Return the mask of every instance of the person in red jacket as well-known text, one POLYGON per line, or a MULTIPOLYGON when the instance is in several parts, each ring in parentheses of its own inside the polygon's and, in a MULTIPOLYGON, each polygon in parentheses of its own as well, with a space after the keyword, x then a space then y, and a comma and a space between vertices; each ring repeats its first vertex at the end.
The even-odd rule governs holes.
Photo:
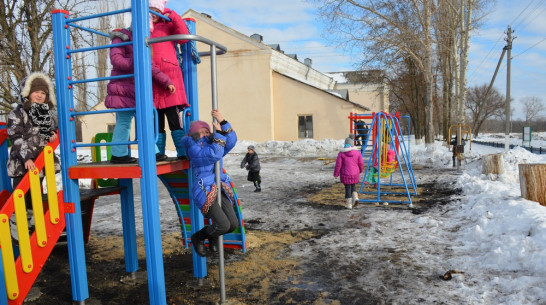
POLYGON ((360 180, 360 175, 363 171, 363 160, 359 148, 354 146, 354 138, 348 137, 345 141, 344 148, 342 148, 338 154, 334 170, 334 177, 340 177, 340 181, 345 185, 345 203, 347 209, 352 209, 353 205, 357 203, 359 199, 356 190, 356 185, 360 180))
MULTIPOLYGON (((160 154, 164 154, 166 142, 165 119, 166 118, 177 153, 177 157, 181 160, 184 156, 184 151, 181 145, 181 140, 184 135, 183 127, 179 116, 178 111, 189 106, 186 96, 183 77, 179 64, 175 47, 176 43, 184 43, 188 40, 183 40, 179 41, 170 41, 152 44, 152 63, 168 76, 176 89, 174 93, 160 84, 153 82, 153 96, 154 106, 157 110, 158 116, 159 133, 157 144, 159 148, 160 154)), ((149 0, 150 10, 169 18, 170 22, 154 14, 151 14, 150 24, 151 38, 154 38, 179 34, 190 34, 184 21, 176 12, 165 7, 167 0, 149 0)))

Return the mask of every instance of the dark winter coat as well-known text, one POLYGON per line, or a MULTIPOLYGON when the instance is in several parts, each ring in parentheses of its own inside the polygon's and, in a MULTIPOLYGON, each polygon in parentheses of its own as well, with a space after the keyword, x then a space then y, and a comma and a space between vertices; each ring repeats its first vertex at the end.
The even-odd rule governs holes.
POLYGON ((334 177, 340 177, 340 181, 344 184, 354 184, 360 182, 360 175, 363 171, 363 160, 360 151, 358 147, 348 147, 340 150, 337 157, 335 166, 334 171, 334 177))
MULTIPOLYGON (((216 161, 220 161, 220 168, 222 168, 222 159, 235 145, 237 141, 237 135, 231 128, 230 122, 226 122, 222 127, 223 133, 215 132, 213 138, 203 137, 197 140, 189 136, 182 137, 182 145, 190 161, 192 172, 191 178, 193 182, 192 189, 194 204, 202 211, 212 186, 216 185, 214 169, 216 161)), ((223 171, 220 175, 221 181, 231 187, 228 176, 223 171)))
MULTIPOLYGON (((107 96, 105 100, 105 106, 108 108, 131 108, 135 107, 135 82, 132 76, 127 78, 113 79, 107 84, 107 96)), ((113 67, 111 72, 111 76, 115 76, 133 74, 134 70, 134 58, 132 45, 110 48, 110 60, 113 67)), ((173 83, 166 74, 165 74, 156 66, 152 64, 152 79, 157 88, 164 88, 164 90, 173 83)), ((132 41, 132 33, 125 28, 120 30, 116 30, 110 33, 113 45, 121 42, 132 41)))
MULTIPOLYGON (((27 171, 24 164, 29 159, 35 160, 49 142, 39 135, 40 128, 34 124, 29 115, 29 111, 31 103, 28 99, 30 92, 30 85, 34 77, 41 77, 47 80, 49 88, 48 102, 47 103, 50 107, 49 114, 51 117, 51 130, 56 131, 58 126, 55 108, 55 98, 54 89, 48 77, 40 73, 33 73, 22 82, 21 87, 21 94, 19 98, 19 104, 8 114, 7 129, 8 136, 12 144, 9 159, 7 165, 8 177, 20 177, 25 175, 27 171)), ((55 172, 60 171, 60 165, 58 157, 54 155, 55 167, 55 172)))
POLYGON ((261 168, 259 158, 256 152, 252 153, 254 154, 247 153, 243 159, 241 163, 241 168, 245 168, 246 167, 249 171, 254 172, 259 172, 261 168))
MULTIPOLYGON (((176 89, 175 93, 171 94, 169 90, 154 82, 153 89, 153 99, 155 108, 160 109, 181 105, 185 107, 189 105, 186 98, 183 77, 176 54, 175 47, 175 43, 184 43, 188 40, 183 40, 179 41, 170 41, 152 44, 152 62, 171 79, 176 89)), ((161 18, 159 22, 155 23, 151 38, 161 37, 179 34, 190 34, 184 21, 176 12, 169 9, 165 9, 164 14, 169 14, 170 23, 161 18)))
POLYGON ((367 125, 366 125, 364 121, 360 120, 359 119, 356 123, 356 129, 358 134, 361 135, 367 135, 369 130, 367 125))

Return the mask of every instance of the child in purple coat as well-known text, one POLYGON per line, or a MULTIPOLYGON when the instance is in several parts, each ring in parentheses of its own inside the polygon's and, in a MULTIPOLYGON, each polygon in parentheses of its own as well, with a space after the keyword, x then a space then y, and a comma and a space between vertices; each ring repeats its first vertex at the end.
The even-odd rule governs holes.
POLYGON ((356 190, 356 185, 360 180, 360 175, 363 171, 363 161, 360 150, 354 146, 354 140, 350 137, 346 138, 344 148, 341 149, 337 157, 334 172, 334 177, 340 177, 340 181, 345 185, 345 205, 347 209, 352 209, 353 205, 359 200, 356 190))
MULTIPOLYGON (((107 95, 105 101, 105 106, 110 109, 130 108, 134 108, 136 104, 135 97, 135 87, 134 78, 130 77, 126 78, 112 79, 107 86, 107 95)), ((134 57, 132 44, 123 46, 110 48, 110 60, 113 67, 111 72, 111 76, 125 75, 134 73, 134 57)), ((135 115, 135 111, 123 111, 116 114, 116 125, 113 132, 112 142, 120 142, 129 140, 131 128, 131 121, 135 115)), ((111 163, 136 163, 137 159, 129 155, 128 145, 113 145, 111 148, 111 163)), ((175 92, 175 87, 169 77, 156 66, 152 64, 152 79, 153 83, 164 88, 172 92, 175 92)), ((117 29, 111 32, 112 44, 116 44, 128 41, 132 41, 132 32, 130 28, 128 29, 117 29)), ((166 159, 165 155, 161 153, 156 144, 155 152, 157 162, 166 159)))

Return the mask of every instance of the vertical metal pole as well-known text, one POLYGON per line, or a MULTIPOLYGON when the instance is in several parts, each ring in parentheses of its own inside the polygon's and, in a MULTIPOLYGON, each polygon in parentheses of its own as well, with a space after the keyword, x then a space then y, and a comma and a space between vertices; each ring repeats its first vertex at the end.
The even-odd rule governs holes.
MULTIPOLYGON (((4 190, 6 190, 12 193, 12 188, 11 179, 7 174, 7 170, 4 170, 0 175, 0 187, 4 190)), ((6 165, 9 158, 8 151, 8 139, 6 138, 3 142, 0 147, 0 161, 3 166, 7 166, 6 165)), ((1 133, 7 135, 7 132, 6 123, 1 123, 0 125, 0 129, 1 133)))
POLYGON ((134 208, 133 185, 133 179, 119 179, 119 183, 121 187, 120 194, 123 234, 125 263, 127 272, 132 273, 138 271, 138 259, 136 233, 136 225, 134 208))
MULTIPOLYGON (((216 46, 211 44, 211 77, 212 99, 212 109, 218 109, 217 77, 216 54, 216 46)), ((220 293, 221 295, 221 304, 225 303, 226 299, 225 283, 224 260, 223 236, 219 236, 218 240, 219 258, 218 264, 219 266, 220 293)), ((221 186, 220 175, 221 171, 220 164, 220 160, 215 163, 216 184, 218 188, 218 193, 217 200, 220 207, 222 207, 221 198, 221 186)))
MULTIPOLYGON (((7 190, 12 194, 11 178, 7 176, 7 170, 6 166, 8 158, 8 152, 7 137, 0 147, 0 161, 2 165, 2 177, 0 184, 3 190, 7 190)), ((3 263, 0 263, 0 305, 7 305, 8 301, 6 288, 6 284, 4 272, 3 263)), ((7 134, 6 123, 0 123, 0 132, 7 134)), ((0 252, 0 262, 3 262, 2 254, 0 252)))
POLYGON ((509 139, 511 123, 510 95, 510 85, 511 63, 511 58, 512 38, 511 34, 512 34, 511 26, 508 26, 507 37, 507 43, 506 47, 507 53, 507 72, 506 95, 506 100, 505 111, 506 115, 505 138, 505 151, 508 151, 510 147, 509 139))
POLYGON ((59 125, 59 130, 62 178, 65 202, 73 204, 74 209, 73 213, 65 213, 68 250, 73 300, 79 302, 89 298, 84 245, 83 238, 79 187, 77 179, 69 179, 68 169, 72 166, 77 164, 77 150, 70 144, 76 142, 75 127, 75 121, 71 116, 74 112, 72 86, 69 81, 72 80, 71 59, 66 50, 70 48, 70 32, 66 22, 69 18, 69 12, 62 10, 54 10, 52 14, 54 48, 56 92, 58 101, 57 106, 59 125))
POLYGON ((136 108, 136 131, 139 136, 138 150, 139 154, 139 163, 142 173, 142 177, 140 181, 143 223, 150 304, 166 304, 165 284, 161 237, 158 196, 157 173, 155 155, 155 146, 151 68, 151 50, 146 44, 146 38, 150 37, 149 20, 149 0, 131 0, 132 9, 134 65, 136 108))

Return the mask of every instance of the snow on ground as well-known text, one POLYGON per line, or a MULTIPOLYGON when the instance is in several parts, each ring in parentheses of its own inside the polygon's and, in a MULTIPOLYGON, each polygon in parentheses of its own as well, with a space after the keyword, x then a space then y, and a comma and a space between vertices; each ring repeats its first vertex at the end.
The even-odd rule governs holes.
MULTIPOLYGON (((235 182, 242 204, 245 221, 255 220, 259 229, 270 230, 286 227, 295 230, 323 226, 340 227, 338 231, 311 242, 306 241, 292 245, 290 255, 310 259, 329 251, 336 254, 336 262, 340 267, 357 268, 369 255, 387 255, 372 268, 361 271, 356 282, 342 284, 353 290, 363 286, 382 290, 389 304, 546 304, 546 207, 522 198, 519 186, 518 163, 546 163, 546 155, 534 155, 520 147, 504 152, 504 148, 496 148, 475 144, 465 149, 465 159, 460 173, 454 177, 445 173, 447 169, 451 170, 451 152, 440 142, 432 147, 411 143, 411 163, 438 168, 436 182, 452 184, 452 188, 462 188, 462 194, 453 198, 453 203, 435 212, 419 214, 382 208, 359 208, 352 210, 327 211, 328 215, 312 213, 312 207, 303 204, 296 209, 275 202, 282 192, 303 187, 311 182, 317 185, 331 185, 334 181, 331 169, 325 169, 318 157, 334 158, 344 140, 303 140, 294 142, 269 141, 262 143, 241 140, 224 161, 224 166, 235 182), (262 162, 263 193, 252 193, 253 187, 246 179, 246 173, 239 165, 249 144, 254 144, 262 162), (414 269, 417 277, 394 288, 383 284, 380 280, 387 269, 399 265, 392 264, 396 257, 408 268, 414 269), (486 176, 481 173, 481 156, 493 153, 503 153, 506 172, 498 176, 486 176), (440 281, 431 286, 429 281, 419 281, 419 277, 435 277, 450 269, 462 270, 465 274, 455 274, 452 281, 440 281), (367 226, 357 226, 348 219, 361 219, 367 226), (431 275, 422 270, 437 270, 438 274, 431 275)), ((95 235, 121 234, 119 205, 112 196, 97 199, 92 228, 95 235)), ((162 231, 178 231, 178 220, 170 199, 160 185, 160 202, 162 231)), ((138 187, 135 187, 137 225, 142 223, 138 187)), ((301 198, 294 198, 294 202, 305 202, 307 194, 302 189, 301 198)), ((334 272, 331 280, 343 283, 344 279, 334 272)), ((536 139, 546 139, 546 132, 532 136, 536 139)), ((533 145, 546 147, 544 140, 536 140, 533 145)), ((168 152, 171 157, 176 152, 168 152)))

